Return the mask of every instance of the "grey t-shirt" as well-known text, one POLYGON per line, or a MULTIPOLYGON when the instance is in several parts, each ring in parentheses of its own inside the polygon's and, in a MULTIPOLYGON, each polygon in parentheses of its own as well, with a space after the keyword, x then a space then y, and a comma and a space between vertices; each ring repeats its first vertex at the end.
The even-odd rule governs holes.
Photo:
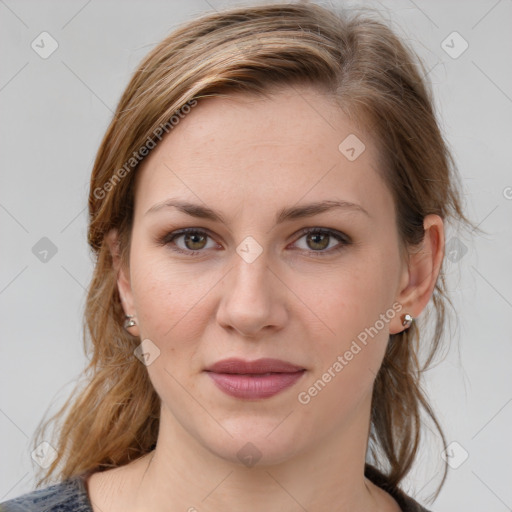
MULTIPOLYGON (((0 504, 0 512, 93 512, 85 483, 88 473, 84 473, 47 487, 27 493, 0 504)), ((404 512, 430 512, 399 489, 387 487, 385 477, 374 468, 367 464, 365 472, 366 477, 376 485, 387 491, 396 501, 404 512)))

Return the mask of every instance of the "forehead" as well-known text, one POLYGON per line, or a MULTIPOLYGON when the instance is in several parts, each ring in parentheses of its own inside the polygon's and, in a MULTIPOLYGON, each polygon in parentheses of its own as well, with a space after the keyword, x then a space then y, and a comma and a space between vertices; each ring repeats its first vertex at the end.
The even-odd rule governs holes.
POLYGON ((213 205, 224 210, 244 205, 268 209, 298 202, 303 198, 312 201, 336 197, 361 204, 365 208, 390 209, 391 196, 380 176, 376 149, 371 140, 352 123, 334 101, 319 90, 306 87, 287 87, 276 91, 267 97, 237 93, 226 97, 215 97, 202 100, 182 119, 151 153, 137 172, 136 195, 136 215, 141 215, 154 204, 171 196, 213 205))

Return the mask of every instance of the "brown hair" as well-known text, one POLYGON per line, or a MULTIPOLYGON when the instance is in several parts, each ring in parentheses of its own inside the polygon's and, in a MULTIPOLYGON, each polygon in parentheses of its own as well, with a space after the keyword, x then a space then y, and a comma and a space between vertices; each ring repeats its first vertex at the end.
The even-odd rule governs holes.
MULTIPOLYGON (((273 87, 305 83, 320 88, 337 100, 352 120, 358 120, 379 146, 382 172, 394 198, 399 236, 405 248, 423 241, 423 219, 428 213, 469 224, 461 208, 454 163, 438 126, 430 92, 424 80, 422 64, 385 23, 366 13, 337 13, 312 3, 259 5, 210 14, 182 26, 154 48, 137 69, 121 99, 97 154, 90 182, 88 241, 97 258, 86 301, 83 343, 90 337, 92 357, 83 374, 86 384, 82 390, 75 389, 61 409, 38 431, 41 438, 50 421, 63 419, 56 445, 57 457, 37 485, 47 483, 55 472, 63 479, 86 472, 122 466, 152 450, 156 443, 161 402, 152 386, 145 367, 132 353, 141 341, 122 328, 124 315, 117 289, 113 262, 104 236, 114 227, 119 231, 123 261, 127 263, 133 210, 135 172, 140 162, 140 150, 169 129, 171 118, 181 116, 184 106, 204 98, 238 92, 265 94, 273 87)), ((390 486, 397 486, 409 471, 419 450, 423 411, 432 420, 446 446, 444 434, 421 388, 420 377, 438 352, 445 323, 446 293, 442 269, 432 297, 434 333, 429 343, 422 339, 421 348, 429 347, 425 364, 419 363, 420 333, 416 322, 409 330, 390 336, 387 352, 374 384, 368 456, 385 475, 390 486)), ((447 464, 436 497, 446 479, 447 464)))

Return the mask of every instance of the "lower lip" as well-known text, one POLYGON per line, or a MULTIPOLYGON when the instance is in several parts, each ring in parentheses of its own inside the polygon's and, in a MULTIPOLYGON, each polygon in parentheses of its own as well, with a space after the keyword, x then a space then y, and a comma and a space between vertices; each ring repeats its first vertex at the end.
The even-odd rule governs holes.
POLYGON ((208 372, 208 374, 220 390, 233 397, 245 399, 253 399, 268 398, 277 394, 295 384, 302 376, 306 372, 304 370, 292 373, 274 373, 267 375, 226 374, 222 373, 208 372))

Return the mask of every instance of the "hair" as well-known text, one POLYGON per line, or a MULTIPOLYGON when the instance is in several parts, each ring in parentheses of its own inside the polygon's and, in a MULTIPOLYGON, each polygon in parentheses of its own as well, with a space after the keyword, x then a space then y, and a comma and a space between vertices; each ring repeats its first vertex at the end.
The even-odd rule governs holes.
MULTIPOLYGON (((426 83, 424 66, 414 52, 385 23, 366 11, 339 12, 311 3, 284 3, 235 8, 202 16, 179 27, 152 50, 136 70, 122 96, 96 156, 90 183, 88 241, 95 257, 95 266, 85 305, 84 324, 84 348, 91 360, 82 373, 86 385, 80 390, 78 384, 62 407, 38 431, 40 438, 51 422, 60 421, 56 458, 36 485, 48 483, 52 474, 64 479, 83 473, 122 466, 148 453, 156 446, 161 402, 149 379, 146 368, 133 353, 141 341, 123 329, 124 314, 117 288, 117 276, 105 236, 113 229, 117 230, 122 263, 128 264, 134 200, 134 185, 141 149, 161 138, 162 130, 190 102, 237 93, 264 95, 281 86, 312 85, 334 99, 353 121, 359 123, 378 145, 379 169, 393 195, 399 236, 404 248, 413 248, 424 240, 423 219, 430 213, 461 224, 471 224, 463 212, 454 161, 438 126, 430 86, 426 83)), ((410 329, 391 335, 383 361, 374 383, 367 457, 385 476, 389 486, 398 486, 411 468, 419 451, 423 413, 432 421, 446 447, 444 433, 422 389, 421 378, 441 346, 449 300, 442 266, 432 296, 433 327, 431 340, 420 339, 420 330, 415 321, 410 329), (423 365, 420 361, 420 347, 428 355, 423 365)), ((447 464, 437 492, 437 497, 447 477, 447 464)))

